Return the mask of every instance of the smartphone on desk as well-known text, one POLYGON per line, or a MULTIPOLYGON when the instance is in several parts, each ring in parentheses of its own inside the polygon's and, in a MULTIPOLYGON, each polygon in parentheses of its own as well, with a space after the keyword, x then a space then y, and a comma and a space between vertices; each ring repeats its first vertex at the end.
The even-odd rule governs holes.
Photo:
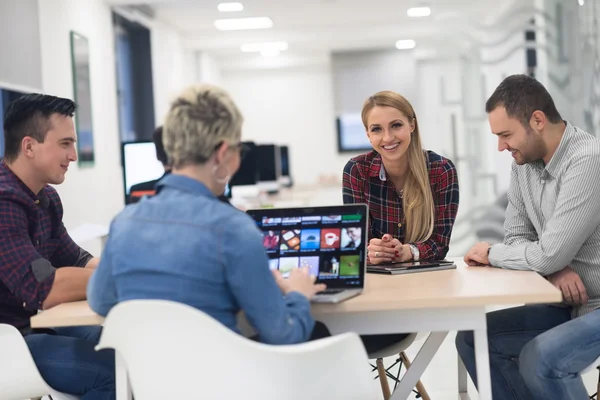
POLYGON ((367 272, 372 273, 390 274, 391 275, 413 273, 417 272, 434 271, 452 269, 456 269, 456 266, 454 262, 449 260, 443 259, 444 260, 422 261, 414 261, 380 264, 367 264, 367 272))

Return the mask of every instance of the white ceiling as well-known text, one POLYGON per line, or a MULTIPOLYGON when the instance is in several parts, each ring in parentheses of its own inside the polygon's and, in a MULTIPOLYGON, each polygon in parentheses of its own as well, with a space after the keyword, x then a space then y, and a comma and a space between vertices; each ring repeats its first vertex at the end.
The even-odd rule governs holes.
POLYGON ((156 19, 176 29, 182 35, 186 47, 210 52, 222 58, 240 55, 240 46, 244 43, 271 41, 286 41, 290 44, 288 54, 318 54, 323 52, 380 48, 393 49, 396 41, 400 39, 416 39, 418 49, 460 47, 487 27, 501 26, 504 30, 512 20, 507 17, 517 4, 521 8, 531 0, 326 0, 235 0, 243 3, 244 11, 224 13, 217 11, 218 0, 106 0, 109 4, 116 5, 146 4, 153 8, 156 19), (267 16, 273 20, 273 29, 221 32, 214 27, 214 19, 267 16), (410 18, 405 14, 408 7, 430 5, 433 15, 423 18, 410 18))

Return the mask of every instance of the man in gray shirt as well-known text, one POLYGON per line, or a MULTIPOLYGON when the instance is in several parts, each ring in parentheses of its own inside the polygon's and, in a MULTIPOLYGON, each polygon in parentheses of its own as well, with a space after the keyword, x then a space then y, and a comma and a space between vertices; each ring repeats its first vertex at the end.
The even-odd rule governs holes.
MULTIPOLYGON (((498 151, 511 151, 513 160, 505 223, 505 237, 503 243, 491 246, 484 242, 475 244, 465 257, 465 263, 474 266, 491 266, 509 269, 536 271, 562 290, 564 303, 551 305, 528 305, 489 313, 487 319, 493 399, 553 400, 584 399, 589 398, 579 374, 600 356, 600 287, 600 141, 594 137, 562 119, 546 89, 536 80, 525 75, 512 75, 503 81, 485 104, 491 129, 498 138, 498 151)), ((456 339, 457 349, 473 380, 477 382, 474 357, 474 340, 471 332, 459 332, 456 339)))

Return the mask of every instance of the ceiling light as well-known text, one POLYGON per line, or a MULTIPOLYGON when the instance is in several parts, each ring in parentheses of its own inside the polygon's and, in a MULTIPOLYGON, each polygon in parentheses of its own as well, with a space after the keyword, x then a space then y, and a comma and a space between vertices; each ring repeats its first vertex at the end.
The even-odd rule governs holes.
POLYGON ((261 56, 268 57, 275 57, 279 55, 280 54, 280 50, 276 49, 265 49, 260 51, 261 56))
POLYGON ((218 10, 221 12, 233 12, 242 11, 243 9, 243 5, 244 4, 235 2, 233 3, 222 3, 218 4, 218 10))
POLYGON ((578 0, 578 4, 581 6, 585 5, 584 4, 584 0, 578 0))
POLYGON ((410 17, 425 17, 430 15, 431 11, 430 7, 412 7, 414 8, 409 8, 407 11, 407 15, 410 17))
POLYGON ((278 41, 280 42, 275 42, 253 43, 244 44, 240 47, 242 52, 251 52, 274 51, 284 51, 288 49, 288 42, 278 41))
POLYGON ((253 18, 244 18, 222 19, 215 20, 214 24, 216 28, 223 31, 240 30, 263 29, 271 28, 274 25, 271 19, 267 17, 255 17, 253 18))
POLYGON ((411 39, 406 39, 408 40, 398 40, 396 43, 396 48, 400 50, 411 49, 412 49, 416 46, 416 42, 415 41, 411 39))

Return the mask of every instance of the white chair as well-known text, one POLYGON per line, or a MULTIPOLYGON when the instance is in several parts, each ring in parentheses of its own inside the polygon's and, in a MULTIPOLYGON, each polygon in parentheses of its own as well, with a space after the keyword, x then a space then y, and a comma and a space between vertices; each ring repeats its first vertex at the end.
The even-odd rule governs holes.
MULTIPOLYGON (((417 338, 418 334, 416 333, 410 333, 407 337, 400 341, 378 351, 368 354, 369 359, 376 359, 376 366, 371 366, 378 371, 378 376, 383 394, 384 400, 388 400, 391 396, 389 385, 387 378, 389 377, 395 381, 397 386, 402 365, 407 369, 410 367, 411 363, 404 351, 412 345, 417 338), (398 355, 398 359, 390 367, 385 368, 383 364, 383 358, 398 355), (397 374, 396 376, 392 375, 389 371, 399 363, 397 374)), ((422 382, 419 380, 416 385, 416 390, 418 393, 418 398, 422 398, 424 400, 431 400, 422 382)))
POLYGON ((98 350, 112 348, 119 354, 125 365, 135 400, 158 400, 184 398, 265 400, 372 399, 376 398, 376 389, 365 365, 369 359, 357 334, 349 333, 298 345, 273 346, 255 342, 233 332, 217 321, 195 308, 179 303, 160 300, 134 300, 117 304, 106 317, 98 350))
POLYGON ((50 394, 54 400, 77 400, 77 397, 57 392, 48 386, 41 376, 35 364, 31 354, 21 334, 15 327, 5 324, 0 324, 0 400, 22 400, 28 398, 39 398, 50 394))
POLYGON ((600 357, 594 361, 590 366, 583 371, 582 370, 581 375, 593 371, 594 369, 598 369, 599 371, 599 375, 597 387, 597 392, 593 395, 589 397, 592 399, 597 399, 600 394, 600 357))

